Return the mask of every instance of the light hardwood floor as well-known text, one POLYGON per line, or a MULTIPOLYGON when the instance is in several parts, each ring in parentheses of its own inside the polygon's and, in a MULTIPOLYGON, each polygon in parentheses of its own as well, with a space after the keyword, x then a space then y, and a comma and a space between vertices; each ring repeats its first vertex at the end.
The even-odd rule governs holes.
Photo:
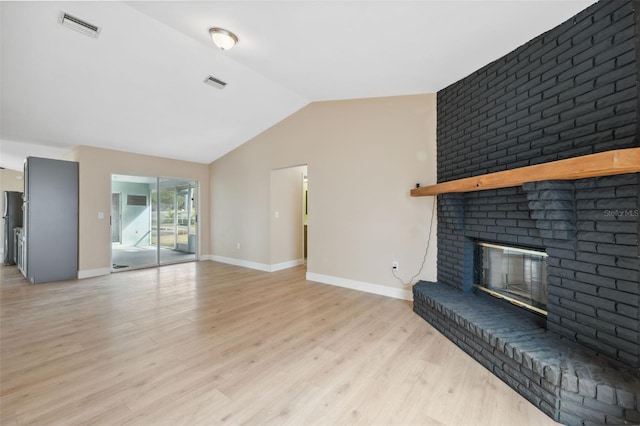
POLYGON ((29 286, 14 267, 1 267, 0 308, 0 421, 2 425, 25 424, 127 424, 150 425, 213 424, 334 425, 339 424, 516 425, 552 425, 551 420, 437 332, 411 310, 412 303, 306 281, 304 266, 270 274, 207 261, 118 273, 98 278, 29 286))

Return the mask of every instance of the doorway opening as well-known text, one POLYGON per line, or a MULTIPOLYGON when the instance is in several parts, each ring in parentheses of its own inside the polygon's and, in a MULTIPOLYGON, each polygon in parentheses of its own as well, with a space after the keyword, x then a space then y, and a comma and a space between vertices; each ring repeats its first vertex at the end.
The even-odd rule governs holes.
POLYGON ((306 171, 303 175, 303 261, 306 266, 308 255, 308 177, 306 171))
POLYGON ((271 270, 274 271, 304 264, 308 256, 308 188, 307 165, 271 170, 270 202, 271 206, 270 231, 270 258, 271 270))
POLYGON ((111 235, 112 270, 116 271, 133 268, 148 267, 196 260, 198 227, 197 218, 197 182, 192 180, 113 174, 112 179, 111 235))

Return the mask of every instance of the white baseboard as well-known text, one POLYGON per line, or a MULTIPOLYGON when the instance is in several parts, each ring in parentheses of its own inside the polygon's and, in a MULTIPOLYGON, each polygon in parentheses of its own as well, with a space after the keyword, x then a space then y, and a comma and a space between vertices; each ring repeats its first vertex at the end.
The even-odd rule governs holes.
POLYGON ((375 294, 400 299, 412 301, 413 299, 413 294, 411 290, 393 287, 353 280, 325 275, 310 272, 306 272, 306 279, 308 280, 332 285, 375 294))
POLYGON ((111 268, 98 268, 100 269, 84 270, 79 270, 77 275, 78 279, 81 279, 93 277, 105 275, 109 275, 111 272, 111 268))
POLYGON ((209 255, 208 254, 204 255, 200 255, 198 259, 200 261, 204 261, 213 260, 213 255, 209 255))
POLYGON ((219 262, 258 270, 268 272, 272 271, 270 265, 254 262, 238 259, 221 256, 215 255, 211 255, 211 260, 219 262))
POLYGON ((301 265, 304 263, 304 259, 296 259, 298 260, 293 260, 275 264, 270 265, 270 272, 274 272, 294 267, 301 265))
POLYGON ((297 266, 304 263, 304 259, 299 259, 280 263, 271 265, 248 261, 240 259, 214 255, 208 255, 204 256, 201 256, 201 260, 210 260, 233 265, 268 272, 274 272, 297 266))

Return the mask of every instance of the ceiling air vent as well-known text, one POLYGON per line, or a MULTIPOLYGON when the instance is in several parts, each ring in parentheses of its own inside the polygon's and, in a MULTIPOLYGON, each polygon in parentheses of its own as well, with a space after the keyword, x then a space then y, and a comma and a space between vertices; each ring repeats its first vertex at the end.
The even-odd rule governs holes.
POLYGON ((64 26, 84 34, 93 38, 97 38, 100 32, 100 28, 96 26, 64 12, 61 12, 58 19, 59 23, 64 26))
POLYGON ((227 84, 227 83, 212 76, 208 76, 204 81, 204 83, 221 90, 224 89, 227 84))

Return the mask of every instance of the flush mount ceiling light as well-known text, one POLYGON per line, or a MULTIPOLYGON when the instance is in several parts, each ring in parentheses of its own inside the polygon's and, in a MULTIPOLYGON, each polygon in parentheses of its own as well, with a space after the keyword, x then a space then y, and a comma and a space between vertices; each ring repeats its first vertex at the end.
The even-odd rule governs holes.
POLYGON ((209 32, 215 45, 222 50, 229 50, 239 41, 236 35, 229 31, 221 28, 210 28, 209 32))
POLYGON ((97 38, 100 32, 100 28, 94 25, 66 13, 62 11, 59 16, 58 21, 60 24, 64 26, 84 34, 93 38, 97 38))

